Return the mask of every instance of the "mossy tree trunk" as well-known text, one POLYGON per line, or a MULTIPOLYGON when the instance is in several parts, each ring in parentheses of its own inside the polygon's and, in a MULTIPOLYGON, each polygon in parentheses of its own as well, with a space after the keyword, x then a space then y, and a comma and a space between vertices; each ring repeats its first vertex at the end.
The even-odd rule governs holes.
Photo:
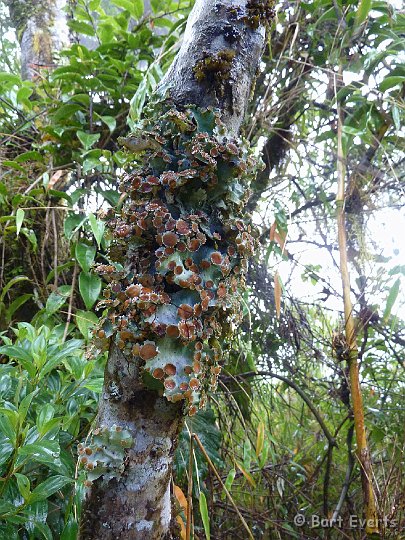
POLYGON ((67 14, 65 10, 69 0, 5 0, 5 4, 9 7, 11 19, 16 30, 21 49, 21 75, 23 79, 32 80, 38 76, 40 68, 50 68, 55 67, 55 55, 63 48, 69 46, 69 29, 67 25, 67 14))
POLYGON ((243 269, 253 241, 242 215, 247 196, 245 177, 251 175, 248 153, 236 140, 259 65, 265 37, 265 26, 273 14, 270 2, 198 0, 190 15, 180 51, 160 86, 156 100, 149 108, 142 131, 123 141, 130 151, 141 154, 138 168, 128 174, 122 188, 128 197, 122 210, 110 213, 108 226, 114 238, 110 255, 115 264, 101 266, 98 271, 110 279, 106 302, 109 314, 100 324, 99 339, 110 338, 110 349, 95 433, 91 443, 79 449, 82 465, 87 471, 87 493, 83 508, 80 529, 80 540, 176 538, 171 502, 172 461, 185 412, 192 414, 204 403, 206 389, 214 387, 220 368, 218 364, 232 329, 238 321, 237 288, 243 281, 243 269), (118 437, 126 450, 119 449, 118 437))

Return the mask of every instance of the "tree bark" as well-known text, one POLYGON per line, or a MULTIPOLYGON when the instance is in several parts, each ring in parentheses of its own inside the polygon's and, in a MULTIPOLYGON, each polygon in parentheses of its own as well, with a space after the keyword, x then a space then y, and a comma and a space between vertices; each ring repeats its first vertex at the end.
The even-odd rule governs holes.
MULTIPOLYGON (((90 484, 84 503, 80 528, 80 540, 128 540, 158 540, 178 537, 172 523, 171 494, 172 461, 177 442, 177 435, 183 424, 184 402, 170 402, 157 391, 147 388, 141 380, 142 362, 138 357, 130 357, 114 345, 110 350, 105 375, 105 381, 99 408, 96 433, 109 438, 117 426, 130 436, 132 441, 119 468, 119 474, 112 478, 102 475, 90 484)), ((233 136, 237 135, 245 110, 264 44, 266 18, 272 11, 268 1, 256 2, 241 0, 197 0, 189 18, 181 48, 172 66, 159 87, 158 93, 169 97, 180 110, 191 105, 203 108, 214 107, 219 111, 225 130, 233 136)), ((133 151, 147 150, 143 160, 148 160, 150 148, 157 145, 155 141, 134 139, 133 151)), ((83 464, 88 462, 86 455, 93 452, 91 445, 80 449, 83 464)), ((133 249, 127 249, 126 259, 128 266, 134 254, 133 249)), ((167 164, 166 171, 172 172, 173 165, 167 164)), ((185 347, 192 338, 185 337, 185 347)), ((118 234, 125 233, 122 225, 118 234)), ((169 362, 165 367, 175 368, 169 362)), ((149 272, 156 272, 157 266, 149 272)))
POLYGON ((67 25, 67 14, 64 10, 69 0, 6 0, 5 4, 9 7, 11 19, 16 30, 21 49, 21 77, 26 80, 33 80, 38 75, 41 68, 50 68, 55 67, 55 55, 63 48, 69 46, 69 29, 67 25))

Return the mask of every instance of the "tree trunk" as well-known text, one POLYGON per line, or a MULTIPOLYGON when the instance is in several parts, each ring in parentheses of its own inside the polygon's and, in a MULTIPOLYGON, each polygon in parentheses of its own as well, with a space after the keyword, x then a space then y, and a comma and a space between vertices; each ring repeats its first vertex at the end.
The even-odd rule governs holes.
POLYGON ((203 404, 207 376, 212 388, 219 372, 220 341, 230 334, 231 309, 223 298, 235 303, 237 284, 242 281, 244 258, 249 249, 251 238, 239 215, 248 194, 228 194, 244 181, 246 151, 238 150, 237 141, 228 137, 237 135, 257 70, 264 42, 266 20, 272 13, 270 2, 197 0, 189 19, 180 52, 159 88, 160 96, 149 114, 152 119, 139 134, 123 141, 133 153, 143 152, 143 169, 131 173, 124 184, 130 199, 108 222, 115 242, 113 251, 120 251, 125 273, 113 265, 100 267, 99 273, 111 276, 106 307, 110 310, 98 333, 100 338, 110 334, 113 344, 110 348, 96 428, 91 444, 79 448, 80 460, 89 475, 80 528, 80 540, 152 539, 177 538, 176 528, 172 526, 171 493, 172 462, 186 407, 191 415, 203 404), (212 203, 208 204, 201 176, 192 173, 199 171, 213 175, 205 154, 194 160, 192 152, 203 138, 214 154, 224 156, 222 164, 231 175, 226 188, 216 176, 217 188, 207 182, 206 191, 213 189, 212 203), (219 112, 215 121, 227 138, 210 135, 201 127, 216 116, 205 107, 215 107, 219 112), (188 150, 192 169, 180 169, 179 148, 188 150), (200 262, 212 270, 213 280, 198 275, 200 262), (204 202, 195 210, 191 201, 197 194, 204 202), (156 223, 160 211, 166 222, 166 229, 156 223), (223 187, 226 204, 215 197, 223 187), (167 261, 177 256, 175 273, 167 261), (180 170, 191 175, 192 179, 180 180, 180 170), (187 302, 179 300, 185 296, 199 299, 187 302), (178 242, 182 230, 184 241, 178 242), (173 132, 167 136, 168 125, 173 132), (212 262, 200 260, 203 256, 212 262), (151 389, 151 380, 157 389, 151 389))
POLYGON ((21 48, 21 75, 23 79, 32 80, 38 75, 41 68, 50 68, 55 67, 55 54, 70 43, 69 36, 69 29, 67 25, 67 13, 63 10, 67 6, 68 0, 6 0, 5 2, 10 11, 10 16, 17 33, 21 48))

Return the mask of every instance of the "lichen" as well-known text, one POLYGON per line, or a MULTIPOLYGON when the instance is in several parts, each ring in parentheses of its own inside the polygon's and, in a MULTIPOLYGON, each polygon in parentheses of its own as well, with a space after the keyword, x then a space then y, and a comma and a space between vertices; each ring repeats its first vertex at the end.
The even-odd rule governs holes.
POLYGON ((78 444, 79 464, 80 468, 85 470, 86 474, 85 486, 90 487, 93 481, 101 477, 103 481, 107 483, 113 478, 119 478, 124 470, 125 449, 130 448, 133 443, 132 435, 126 430, 115 424, 109 428, 105 427, 101 427, 95 430, 92 434, 91 442, 88 444, 78 444))
POLYGON ((127 194, 122 208, 109 210, 105 216, 112 239, 110 254, 111 264, 98 265, 97 270, 109 283, 104 292, 105 299, 98 305, 105 310, 93 343, 99 349, 106 348, 111 338, 128 359, 137 359, 152 378, 159 383, 167 399, 173 402, 186 399, 188 412, 192 415, 205 404, 207 391, 215 389, 225 348, 242 317, 240 292, 243 287, 248 258, 253 252, 254 244, 249 218, 243 211, 248 195, 248 184, 255 174, 255 163, 249 154, 247 146, 227 137, 217 111, 194 108, 179 112, 168 100, 156 105, 133 138, 142 137, 158 143, 134 147, 133 152, 142 152, 141 165, 128 170, 120 189, 127 194))

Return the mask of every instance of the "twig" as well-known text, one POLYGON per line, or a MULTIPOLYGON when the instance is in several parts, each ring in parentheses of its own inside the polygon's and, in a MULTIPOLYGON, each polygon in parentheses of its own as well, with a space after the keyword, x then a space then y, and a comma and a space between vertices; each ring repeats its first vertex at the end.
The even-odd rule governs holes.
POLYGON ((63 336, 62 341, 63 343, 65 340, 67 335, 70 322, 72 315, 72 311, 74 294, 76 281, 77 273, 78 268, 76 262, 75 264, 72 279, 72 289, 69 301, 67 318, 63 336))

